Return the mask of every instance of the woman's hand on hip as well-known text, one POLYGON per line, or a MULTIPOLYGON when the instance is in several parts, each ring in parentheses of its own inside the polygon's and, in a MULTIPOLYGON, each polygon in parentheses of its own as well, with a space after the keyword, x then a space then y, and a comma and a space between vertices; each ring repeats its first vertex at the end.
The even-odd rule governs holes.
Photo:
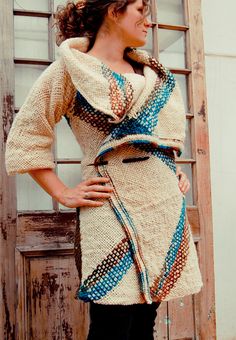
POLYGON ((176 171, 176 175, 179 179, 179 187, 182 193, 185 194, 189 191, 190 187, 190 182, 186 174, 182 171, 180 166, 177 166, 176 171))
POLYGON ((65 206, 69 208, 84 207, 100 207, 105 203, 100 200, 109 199, 113 190, 112 186, 106 185, 109 181, 109 179, 104 177, 95 177, 82 182, 73 188, 64 188, 61 193, 58 197, 58 201, 65 206))

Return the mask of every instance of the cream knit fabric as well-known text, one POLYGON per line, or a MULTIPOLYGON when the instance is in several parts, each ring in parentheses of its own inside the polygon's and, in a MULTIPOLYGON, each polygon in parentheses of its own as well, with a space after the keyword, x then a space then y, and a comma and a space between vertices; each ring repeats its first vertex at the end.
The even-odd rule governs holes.
POLYGON ((133 98, 132 105, 136 102, 145 86, 145 77, 142 75, 135 73, 128 73, 124 74, 124 77, 130 82, 133 89, 133 98))
POLYGON ((42 75, 35 84, 15 120, 8 138, 6 154, 6 167, 9 174, 21 173, 40 168, 54 168, 51 149, 54 136, 53 129, 56 123, 65 115, 83 151, 82 170, 83 179, 96 176, 107 176, 114 189, 111 199, 105 201, 101 208, 80 208, 80 226, 76 231, 76 235, 81 241, 75 246, 75 255, 81 255, 80 268, 80 285, 77 295, 80 300, 109 304, 130 304, 157 301, 165 301, 197 292, 201 289, 202 283, 196 251, 186 213, 186 201, 178 187, 174 151, 181 155, 185 136, 185 115, 183 102, 179 87, 172 73, 145 52, 132 49, 126 52, 128 57, 143 65, 144 77, 137 75, 116 73, 96 58, 86 54, 88 43, 87 38, 74 38, 63 42, 61 46, 61 59, 53 63, 42 75))

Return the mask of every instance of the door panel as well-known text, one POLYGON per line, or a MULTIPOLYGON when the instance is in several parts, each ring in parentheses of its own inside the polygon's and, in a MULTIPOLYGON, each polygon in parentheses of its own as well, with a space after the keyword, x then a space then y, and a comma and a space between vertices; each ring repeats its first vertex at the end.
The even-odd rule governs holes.
POLYGON ((56 255, 57 251, 50 252, 47 250, 39 255, 33 254, 25 259, 27 289, 26 293, 27 313, 28 318, 27 327, 32 339, 82 339, 86 337, 88 324, 87 311, 88 305, 80 303, 74 303, 75 299, 75 292, 78 287, 78 275, 74 264, 73 250, 70 254, 60 251, 60 255, 56 255))
POLYGON ((74 214, 69 213, 65 213, 61 216, 57 214, 34 214, 26 216, 22 214, 18 214, 18 228, 16 254, 16 266, 18 269, 18 305, 17 310, 19 339, 29 340, 30 339, 38 340, 45 339, 86 339, 88 328, 88 305, 78 301, 75 295, 79 285, 79 280, 77 270, 75 265, 73 245, 74 241, 74 227, 76 222, 74 214))

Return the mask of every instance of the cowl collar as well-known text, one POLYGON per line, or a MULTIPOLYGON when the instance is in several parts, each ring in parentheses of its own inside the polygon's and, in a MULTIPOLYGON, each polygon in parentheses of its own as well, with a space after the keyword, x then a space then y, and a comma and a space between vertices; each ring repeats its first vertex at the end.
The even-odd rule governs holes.
POLYGON ((168 76, 169 72, 163 65, 153 58, 152 59, 146 51, 129 48, 126 53, 127 57, 134 61, 143 64, 143 68, 144 76, 146 80, 144 89, 136 102, 132 104, 132 87, 127 78, 123 75, 113 71, 99 59, 86 53, 89 45, 89 39, 85 37, 80 38, 73 38, 65 40, 60 47, 60 54, 71 77, 72 81, 76 88, 88 102, 91 105, 96 109, 110 116, 110 121, 116 123, 121 122, 129 112, 129 116, 134 116, 138 108, 144 104, 146 99, 151 93, 157 81, 157 73, 160 86, 168 76))
POLYGON ((89 43, 88 38, 73 38, 65 41, 61 44, 60 49, 65 66, 71 77, 72 81, 80 96, 84 97, 94 112, 108 115, 108 121, 115 125, 111 132, 105 139, 99 150, 97 157, 98 158, 122 145, 129 144, 148 144, 154 147, 169 148, 175 149, 180 156, 182 151, 185 134, 185 113, 184 106, 180 89, 173 74, 157 60, 149 56, 146 51, 131 49, 127 52, 127 57, 139 63, 143 64, 143 71, 145 78, 145 85, 138 99, 134 102, 132 99, 132 86, 128 80, 124 75, 114 72, 100 60, 86 53, 89 43))

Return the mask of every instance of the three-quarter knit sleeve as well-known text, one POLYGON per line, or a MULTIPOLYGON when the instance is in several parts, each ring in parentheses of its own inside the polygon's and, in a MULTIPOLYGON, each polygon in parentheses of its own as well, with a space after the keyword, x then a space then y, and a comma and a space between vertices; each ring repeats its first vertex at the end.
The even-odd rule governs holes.
POLYGON ((62 60, 58 60, 49 66, 42 74, 35 83, 29 93, 23 105, 15 118, 7 139, 5 159, 6 161, 6 170, 9 175, 13 175, 17 173, 24 173, 34 169, 47 168, 54 168, 54 163, 52 151, 52 145, 54 138, 54 126, 61 119, 62 115, 68 112, 72 104, 75 90, 70 77, 66 70, 62 60))

